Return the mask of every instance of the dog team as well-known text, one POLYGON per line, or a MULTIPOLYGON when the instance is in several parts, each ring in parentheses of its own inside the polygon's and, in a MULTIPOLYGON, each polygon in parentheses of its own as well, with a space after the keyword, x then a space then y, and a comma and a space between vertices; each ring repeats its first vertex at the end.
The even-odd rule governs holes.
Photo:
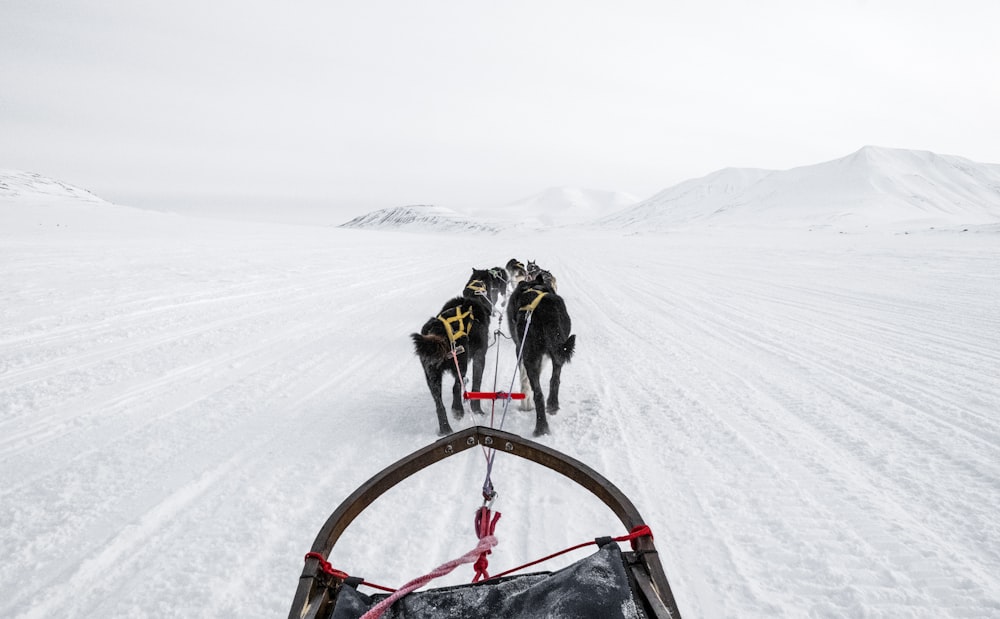
MULTIPOLYGON (((452 433, 442 395, 442 384, 445 373, 453 375, 451 410, 456 420, 464 416, 462 379, 472 358, 472 392, 480 391, 489 341, 490 320, 501 298, 505 298, 507 323, 518 354, 522 391, 527 395, 520 408, 536 411, 535 437, 550 433, 546 413, 553 414, 559 409, 559 389, 562 366, 571 360, 575 346, 575 335, 571 335, 571 322, 564 300, 557 293, 556 277, 532 261, 525 264, 512 258, 505 267, 473 269, 462 293, 446 302, 438 314, 427 321, 419 332, 411 335, 417 355, 420 359, 435 406, 441 436, 452 433), (540 381, 543 362, 547 358, 552 362, 547 399, 543 393, 540 381)), ((470 407, 474 413, 483 414, 479 400, 473 399, 470 407)))

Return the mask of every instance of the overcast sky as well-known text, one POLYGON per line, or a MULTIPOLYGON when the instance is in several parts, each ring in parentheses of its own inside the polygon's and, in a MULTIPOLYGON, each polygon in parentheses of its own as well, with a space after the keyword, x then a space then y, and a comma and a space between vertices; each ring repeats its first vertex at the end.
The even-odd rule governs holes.
POLYGON ((29 170, 82 186, 113 202, 138 206, 261 203, 318 204, 353 216, 380 207, 420 203, 456 207, 504 204, 556 185, 620 191, 646 197, 684 180, 730 166, 784 169, 842 157, 866 144, 926 150, 1000 164, 1000 1, 876 0, 726 2, 659 0, 403 1, 281 0, 0 0, 0 168, 29 170))

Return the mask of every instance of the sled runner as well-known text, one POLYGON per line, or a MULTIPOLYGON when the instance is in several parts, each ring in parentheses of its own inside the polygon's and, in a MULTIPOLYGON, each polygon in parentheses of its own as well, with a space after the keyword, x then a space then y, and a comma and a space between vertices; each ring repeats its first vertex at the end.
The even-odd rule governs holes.
POLYGON ((658 558, 651 533, 633 503, 608 480, 584 464, 556 450, 501 430, 479 426, 452 434, 405 457, 376 474, 339 505, 320 530, 308 555, 290 610, 289 619, 352 619, 382 617, 386 619, 449 618, 477 619, 496 618, 571 617, 601 619, 663 619, 680 616, 668 581, 658 558), (496 541, 493 532, 499 513, 491 521, 489 509, 484 506, 476 520, 480 544, 472 551, 437 570, 475 561, 476 578, 472 584, 415 591, 433 577, 447 572, 427 574, 392 594, 367 595, 356 590, 363 581, 336 569, 327 561, 335 544, 352 521, 376 499, 398 483, 430 465, 478 445, 492 451, 521 457, 550 469, 580 484, 610 508, 630 533, 621 537, 596 539, 597 551, 560 571, 488 576, 485 556, 496 541), (623 552, 618 542, 630 541, 631 549, 623 552))

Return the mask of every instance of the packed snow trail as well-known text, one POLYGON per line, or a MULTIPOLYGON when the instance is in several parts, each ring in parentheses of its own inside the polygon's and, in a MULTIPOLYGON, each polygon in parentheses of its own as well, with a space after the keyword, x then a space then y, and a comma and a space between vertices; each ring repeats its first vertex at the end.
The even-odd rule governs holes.
MULTIPOLYGON (((0 519, 0 617, 285 616, 312 538, 335 506, 376 471, 437 438, 433 407, 408 336, 462 288, 472 267, 502 266, 508 258, 534 259, 557 274, 578 338, 577 354, 563 372, 562 405, 544 442, 588 464, 622 488, 647 518, 682 612, 691 617, 839 616, 1000 616, 1000 418, 1000 245, 995 236, 716 232, 622 237, 609 232, 450 237, 110 214, 56 229, 4 220, 0 237, 0 519)), ((474 545, 472 522, 485 470, 482 452, 471 450, 415 475, 380 499, 349 528, 331 557, 337 568, 397 586, 474 545)), ((493 474, 502 515, 490 564, 494 573, 595 536, 625 532, 599 501, 554 473, 512 457, 498 457, 493 474)), ((513 344, 500 338, 498 377, 504 388, 513 373, 513 344)), ((503 429, 530 435, 535 415, 511 408, 503 429)), ((484 385, 492 385, 497 348, 490 348, 484 385)), ((455 428, 488 421, 468 414, 455 428)), ((458 569, 449 583, 472 580, 458 569)))

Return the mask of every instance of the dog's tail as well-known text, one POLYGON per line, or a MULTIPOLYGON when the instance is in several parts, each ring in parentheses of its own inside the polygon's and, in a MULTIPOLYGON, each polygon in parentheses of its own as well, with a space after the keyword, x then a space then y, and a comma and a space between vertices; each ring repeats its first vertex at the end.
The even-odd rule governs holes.
POLYGON ((446 338, 436 334, 426 334, 412 333, 411 335, 414 345, 415 353, 422 359, 440 359, 446 357, 450 351, 450 347, 446 338))
POLYGON ((571 359, 575 350, 575 334, 568 337, 556 351, 563 363, 569 362, 571 359))

